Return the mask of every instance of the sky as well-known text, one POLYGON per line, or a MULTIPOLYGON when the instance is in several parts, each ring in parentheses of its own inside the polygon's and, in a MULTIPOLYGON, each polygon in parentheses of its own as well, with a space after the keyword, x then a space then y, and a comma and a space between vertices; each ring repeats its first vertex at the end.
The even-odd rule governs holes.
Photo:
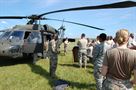
MULTIPOLYGON (((65 37, 74 38, 78 38, 83 33, 85 33, 87 38, 94 38, 101 33, 105 33, 114 37, 117 30, 122 29, 127 29, 130 31, 128 32, 136 33, 136 7, 131 7, 133 8, 115 9, 110 9, 106 10, 106 9, 99 10, 95 10, 77 11, 73 11, 50 14, 43 17, 50 18, 71 21, 89 25, 105 29, 104 31, 100 31, 95 29, 77 25, 73 24, 65 23, 66 22, 63 23, 66 29, 65 33, 65 37)), ((0 0, 0 16, 28 16, 34 14, 40 14, 51 11, 63 9, 76 7, 87 6, 92 6, 104 4, 108 4, 118 2, 125 1, 127 0, 0 0)), ((28 20, 24 19, 16 19, 18 20, 12 19, 13 20, 0 19, 0 30, 1 30, 13 27, 15 25, 19 24, 24 25, 26 24, 28 20)), ((47 24, 57 29, 62 25, 62 22, 45 20, 47 21, 41 21, 42 24, 47 24)), ((130 0, 132 1, 136 1, 136 0, 130 0)))

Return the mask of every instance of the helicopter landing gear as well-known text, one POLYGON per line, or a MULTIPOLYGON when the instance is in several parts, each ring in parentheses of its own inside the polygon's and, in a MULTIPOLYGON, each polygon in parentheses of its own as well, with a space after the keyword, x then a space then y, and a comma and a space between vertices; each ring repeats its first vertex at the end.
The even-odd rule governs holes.
POLYGON ((33 59, 32 63, 35 64, 38 59, 38 57, 37 53, 34 53, 32 56, 32 61, 33 59))
POLYGON ((28 53, 30 54, 26 53, 23 53, 23 58, 26 59, 31 59, 31 61, 34 65, 37 61, 38 59, 38 53, 28 53))
POLYGON ((47 51, 44 51, 43 54, 43 59, 46 59, 47 57, 47 51))

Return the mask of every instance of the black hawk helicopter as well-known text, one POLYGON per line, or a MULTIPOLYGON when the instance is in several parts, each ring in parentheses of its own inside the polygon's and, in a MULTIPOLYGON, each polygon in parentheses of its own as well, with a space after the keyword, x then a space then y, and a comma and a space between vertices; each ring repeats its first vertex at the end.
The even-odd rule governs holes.
POLYGON ((26 25, 17 25, 15 26, 11 29, 2 30, 1 32, 3 32, 0 36, 0 57, 12 58, 25 57, 32 57, 33 60, 36 60, 38 56, 43 57, 44 57, 45 53, 44 44, 48 39, 49 41, 52 34, 57 34, 59 38, 60 39, 58 39, 60 43, 57 44, 59 44, 58 46, 62 43, 65 29, 63 25, 58 29, 58 30, 49 25, 46 24, 42 25, 37 23, 38 21, 43 20, 49 20, 60 21, 70 23, 87 27, 92 28, 99 30, 105 30, 100 28, 88 25, 74 22, 62 20, 49 18, 45 18, 44 16, 50 14, 62 12, 73 11, 86 10, 103 9, 109 9, 126 8, 134 7, 136 6, 136 2, 132 1, 123 1, 125 2, 120 2, 109 4, 95 6, 91 6, 79 7, 65 9, 48 12, 41 14, 37 15, 25 16, 0 16, 0 19, 30 19, 27 23, 26 25))

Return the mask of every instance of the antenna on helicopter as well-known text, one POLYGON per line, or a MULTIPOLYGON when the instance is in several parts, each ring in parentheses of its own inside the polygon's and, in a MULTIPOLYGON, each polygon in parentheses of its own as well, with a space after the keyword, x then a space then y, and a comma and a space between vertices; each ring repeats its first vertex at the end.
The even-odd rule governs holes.
POLYGON ((64 20, 63 18, 62 23, 61 27, 57 30, 60 30, 61 29, 65 31, 64 20))
POLYGON ((58 28, 59 32, 59 36, 61 37, 58 38, 64 38, 65 33, 63 32, 66 30, 64 24, 64 20, 63 18, 62 25, 61 24, 60 28, 58 28))

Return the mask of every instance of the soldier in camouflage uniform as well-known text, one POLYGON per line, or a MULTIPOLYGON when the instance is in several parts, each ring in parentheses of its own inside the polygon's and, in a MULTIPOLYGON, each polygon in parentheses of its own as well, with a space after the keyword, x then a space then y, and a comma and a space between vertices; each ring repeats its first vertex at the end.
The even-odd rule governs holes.
POLYGON ((81 36, 81 38, 77 43, 77 44, 79 48, 78 57, 79 55, 79 61, 80 69, 82 66, 83 61, 84 62, 85 68, 86 70, 87 60, 87 55, 86 57, 87 53, 87 38, 86 40, 84 32, 81 36))
POLYGON ((103 83, 102 90, 134 90, 132 87, 132 85, 129 80, 127 80, 121 81, 123 80, 118 81, 110 78, 108 78, 104 80, 103 83))
POLYGON ((124 29, 119 30, 116 34, 116 35, 115 39, 119 46, 118 46, 115 48, 108 50, 107 51, 105 54, 105 55, 102 68, 102 75, 106 77, 106 78, 103 83, 102 88, 102 90, 134 90, 133 88, 133 84, 136 84, 136 51, 134 50, 129 49, 127 48, 127 44, 129 36, 129 34, 128 30, 124 29), (133 80, 130 80, 132 76, 132 73, 134 73, 134 78, 131 79, 133 80))
POLYGON ((94 45, 93 54, 92 52, 93 56, 94 72, 94 77, 96 81, 96 86, 97 90, 101 90, 102 88, 103 76, 101 74, 101 69, 104 57, 104 55, 107 49, 108 49, 111 47, 105 42, 106 38, 106 34, 103 33, 99 35, 99 38, 100 44, 97 44, 95 47, 94 45))
POLYGON ((55 74, 57 67, 58 57, 57 44, 57 36, 55 34, 51 37, 51 41, 49 43, 48 50, 48 54, 50 61, 50 71, 49 69, 50 73, 50 76, 54 78, 56 75, 55 74))

